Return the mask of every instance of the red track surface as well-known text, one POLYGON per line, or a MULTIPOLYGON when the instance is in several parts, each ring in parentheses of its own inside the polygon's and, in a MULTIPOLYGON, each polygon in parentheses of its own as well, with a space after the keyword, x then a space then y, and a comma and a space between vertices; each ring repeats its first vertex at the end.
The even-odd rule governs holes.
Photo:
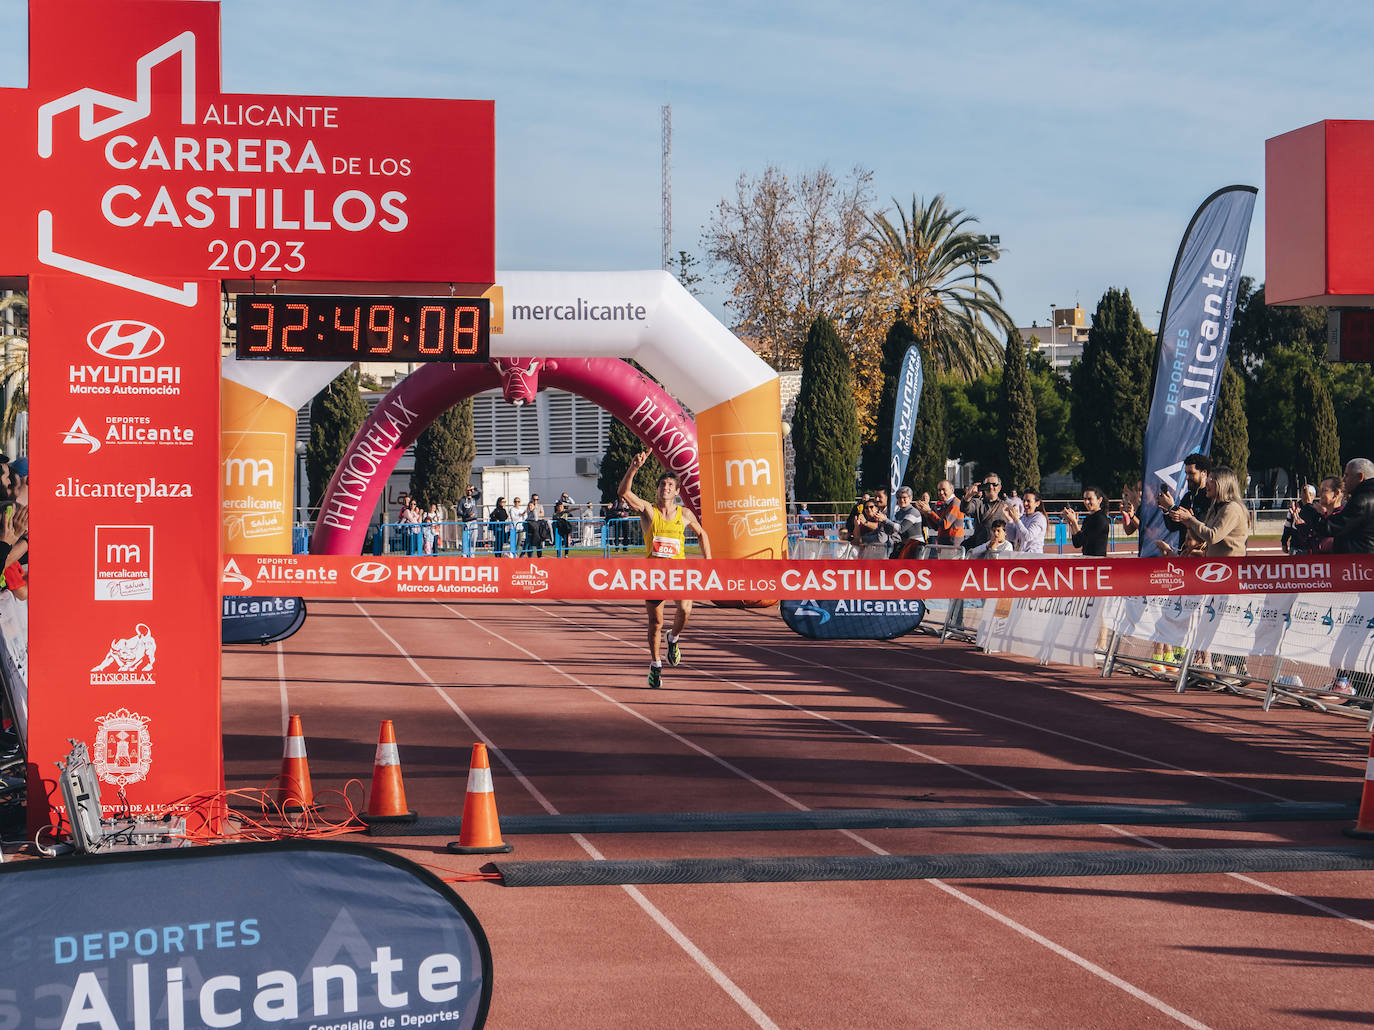
MULTIPOLYGON (((488 740, 501 815, 1092 803, 1239 803, 1275 800, 1343 801, 1358 797, 1368 742, 1361 722, 1205 692, 1177 696, 1168 684, 996 658, 915 635, 892 643, 820 644, 793 636, 773 613, 699 607, 684 639, 684 666, 665 670, 663 691, 646 690, 643 606, 578 603, 314 603, 304 630, 280 646, 225 650, 224 747, 230 787, 260 787, 278 773, 286 711, 303 716, 315 792, 369 779, 379 720, 395 720, 409 805, 425 816, 459 816, 472 742, 488 740)), ((849 882, 514 889, 488 882, 455 884, 490 936, 495 974, 489 1028, 783 1027, 1316 1026, 1374 1023, 1374 878, 1353 872, 1006 880, 849 882)), ((1348 843, 1329 822, 1172 827, 1047 827, 509 837, 519 860, 1025 851, 1348 843)), ((363 838, 449 877, 478 871, 489 859, 449 855, 441 838, 363 838)))

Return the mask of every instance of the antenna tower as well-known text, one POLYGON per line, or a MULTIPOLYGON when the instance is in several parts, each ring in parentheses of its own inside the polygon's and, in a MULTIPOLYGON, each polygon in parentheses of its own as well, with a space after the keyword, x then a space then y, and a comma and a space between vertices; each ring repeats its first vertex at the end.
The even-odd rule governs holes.
POLYGON ((671 201, 671 105, 662 105, 661 110, 661 267, 665 270, 669 270, 671 261, 671 238, 672 234, 671 201))

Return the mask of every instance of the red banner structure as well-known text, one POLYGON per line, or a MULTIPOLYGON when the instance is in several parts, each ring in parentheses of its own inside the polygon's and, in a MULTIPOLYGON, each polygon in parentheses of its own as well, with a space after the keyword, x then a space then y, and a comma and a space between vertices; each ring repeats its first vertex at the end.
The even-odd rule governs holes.
POLYGON ((234 555, 224 563, 221 591, 233 595, 434 599, 610 600, 681 598, 705 600, 810 599, 894 600, 915 597, 942 598, 1221 594, 1368 590, 1374 582, 1374 561, 1366 556, 1239 558, 1210 560, 1120 559, 1014 559, 991 561, 792 561, 763 559, 666 562, 643 559, 380 558, 334 555, 234 555))
POLYGON ((494 275, 494 128, 491 102, 229 95, 219 92, 219 4, 178 0, 34 0, 30 6, 30 87, 0 91, 0 119, 8 133, 6 171, 14 206, 0 227, 0 274, 31 277, 31 547, 34 575, 30 614, 29 814, 31 827, 48 823, 57 804, 51 776, 71 737, 88 742, 99 776, 139 812, 158 813, 180 796, 222 786, 219 704, 220 398, 221 284, 243 292, 277 281, 450 284, 484 290, 494 275))

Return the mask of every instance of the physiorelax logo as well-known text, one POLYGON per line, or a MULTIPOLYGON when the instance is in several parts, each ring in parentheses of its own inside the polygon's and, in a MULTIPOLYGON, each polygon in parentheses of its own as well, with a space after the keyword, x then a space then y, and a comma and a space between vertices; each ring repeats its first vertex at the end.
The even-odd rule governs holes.
POLYGON ((103 659, 91 668, 90 681, 93 686, 156 685, 154 669, 156 661, 157 643, 149 626, 144 623, 137 623, 128 637, 113 639, 103 659))

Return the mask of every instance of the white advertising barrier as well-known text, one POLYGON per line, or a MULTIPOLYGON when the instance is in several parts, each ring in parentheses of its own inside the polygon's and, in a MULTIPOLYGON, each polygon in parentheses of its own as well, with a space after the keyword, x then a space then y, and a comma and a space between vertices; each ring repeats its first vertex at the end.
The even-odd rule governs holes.
POLYGON ((988 653, 1006 652, 1033 658, 1040 664, 1056 663, 1092 667, 1095 663, 1103 628, 1114 620, 1117 599, 1104 597, 1037 598, 1002 599, 986 610, 978 628, 978 644, 988 653))
POLYGON ((1122 635, 1175 647, 1187 647, 1192 639, 1201 605, 1209 599, 1204 595, 1188 596, 1129 596, 1121 598, 1113 629, 1122 635))
POLYGON ((1278 648, 1281 657, 1298 662, 1369 673, 1374 671, 1374 594, 1364 593, 1300 594, 1294 598, 1289 615, 1289 622, 1278 648))
POLYGON ((0 639, 3 643, 3 652, 0 656, 0 664, 3 668, 5 686, 10 698, 21 739, 27 740, 28 716, 27 692, 28 634, 28 602, 19 600, 9 591, 0 592, 0 639))
POLYGON ((1288 617, 1297 595, 1290 594, 1258 594, 1254 595, 1222 595, 1206 598, 1199 612, 1193 646, 1197 649, 1229 655, 1273 655, 1278 651, 1288 617))

